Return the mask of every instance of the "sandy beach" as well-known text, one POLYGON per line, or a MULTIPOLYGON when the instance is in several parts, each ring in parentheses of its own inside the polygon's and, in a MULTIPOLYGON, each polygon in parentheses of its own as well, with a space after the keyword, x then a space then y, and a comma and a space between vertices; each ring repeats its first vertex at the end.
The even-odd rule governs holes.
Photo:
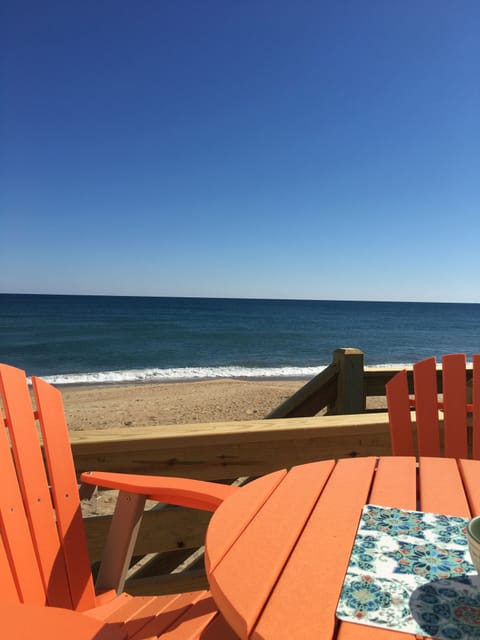
POLYGON ((250 381, 231 379, 155 384, 84 386, 60 386, 64 402, 68 425, 70 430, 97 429, 106 429, 112 427, 129 427, 204 422, 232 421, 264 418, 269 412, 280 404, 304 384, 306 380, 258 381, 250 381))
MULTIPOLYGON (((86 386, 60 386, 64 402, 68 425, 70 430, 99 429, 107 429, 111 427, 135 428, 139 426, 176 424, 200 422, 213 422, 261 419, 307 382, 303 380, 271 380, 267 381, 228 379, 202 381, 154 384, 86 386)), ((380 407, 382 399, 369 399, 368 407, 380 407)))

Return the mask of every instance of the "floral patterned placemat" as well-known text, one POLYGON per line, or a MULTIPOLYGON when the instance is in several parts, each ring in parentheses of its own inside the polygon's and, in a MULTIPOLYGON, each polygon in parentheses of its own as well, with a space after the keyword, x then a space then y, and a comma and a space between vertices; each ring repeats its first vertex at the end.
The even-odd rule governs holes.
POLYGON ((468 520, 464 518, 375 506, 367 504, 363 510, 343 587, 337 608, 337 617, 341 619, 426 636, 450 640, 480 639, 480 579, 472 564, 466 540, 466 525, 468 520))

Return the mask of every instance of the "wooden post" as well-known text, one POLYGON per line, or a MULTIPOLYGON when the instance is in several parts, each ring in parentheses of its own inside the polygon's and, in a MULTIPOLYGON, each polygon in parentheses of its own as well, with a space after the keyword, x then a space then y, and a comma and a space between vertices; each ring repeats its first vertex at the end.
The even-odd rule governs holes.
POLYGON ((364 377, 364 354, 360 349, 352 348, 341 348, 335 350, 333 354, 333 362, 337 364, 339 372, 338 381, 337 397, 334 409, 336 414, 354 414, 364 412, 366 407, 365 400, 364 377))

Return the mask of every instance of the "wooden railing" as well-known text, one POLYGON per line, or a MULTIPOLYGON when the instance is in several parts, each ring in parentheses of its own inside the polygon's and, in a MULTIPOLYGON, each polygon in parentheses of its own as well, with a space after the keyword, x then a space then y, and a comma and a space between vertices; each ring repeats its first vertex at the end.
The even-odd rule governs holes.
MULTIPOLYGON (((390 449, 387 415, 382 413, 374 414, 365 413, 354 415, 322 416, 303 418, 262 420, 243 422, 161 426, 143 428, 72 432, 71 437, 75 463, 78 473, 88 470, 104 470, 190 477, 217 481, 247 476, 254 477, 281 468, 323 459, 370 455, 389 455, 390 449)), ((145 513, 134 555, 143 556, 153 553, 166 554, 165 558, 157 557, 156 575, 145 578, 137 578, 127 583, 127 590, 133 593, 161 593, 203 588, 206 584, 203 570, 169 574, 158 568, 158 561, 170 562, 173 550, 178 552, 178 564, 190 554, 186 552, 202 545, 210 514, 188 509, 169 508, 145 513)), ((85 519, 91 560, 94 566, 100 559, 110 520, 108 516, 98 516, 85 519)), ((166 571, 172 571, 169 564, 166 571)))
MULTIPOLYGON (((397 369, 365 369, 361 350, 348 348, 336 350, 330 365, 268 416, 268 420, 144 427, 140 428, 81 431, 70 433, 77 472, 100 470, 147 474, 179 476, 219 481, 260 476, 276 469, 323 459, 373 455, 389 455, 391 451, 387 413, 365 411, 366 396, 384 396, 386 383, 397 369), (323 410, 326 415, 316 415, 323 410)), ((182 565, 203 542, 210 513, 171 507, 146 512, 134 554, 143 559, 154 553, 154 575, 145 576, 145 569, 127 582, 127 590, 134 594, 175 592, 207 587, 201 560, 191 562, 193 569, 177 573, 175 567, 182 565)), ((91 560, 94 567, 100 559, 110 520, 110 516, 98 516, 85 519, 91 560)))
MULTIPOLYGON (((381 368, 364 366, 364 354, 360 349, 352 348, 341 348, 334 351, 332 361, 325 369, 269 414, 266 418, 285 418, 316 415, 323 411, 329 414, 353 414, 365 412, 367 398, 373 396, 385 396, 385 386, 389 379, 399 371, 400 367, 381 368)), ((413 375, 411 369, 407 369, 407 374, 410 391, 413 392, 413 375)), ((441 393, 441 368, 437 372, 437 386, 441 393)))
POLYGON ((323 410, 331 414, 353 414, 365 411, 367 396, 385 396, 385 383, 400 369, 394 369, 364 368, 364 354, 360 349, 352 348, 341 348, 334 351, 332 363, 267 416, 267 418, 284 418, 316 415, 323 410))
POLYGON ((364 364, 364 355, 361 350, 352 348, 342 348, 334 351, 332 363, 268 415, 267 418, 283 418, 313 416, 325 409, 330 413, 342 414, 359 413, 365 409, 364 364))

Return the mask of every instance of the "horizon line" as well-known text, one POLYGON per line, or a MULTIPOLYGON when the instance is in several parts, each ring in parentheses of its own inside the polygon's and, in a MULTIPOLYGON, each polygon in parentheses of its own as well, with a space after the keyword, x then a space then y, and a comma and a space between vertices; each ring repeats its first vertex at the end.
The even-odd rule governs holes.
POLYGON ((478 305, 480 302, 466 301, 456 300, 458 301, 405 299, 387 299, 365 298, 289 298, 251 296, 224 296, 192 295, 142 294, 116 294, 94 293, 56 293, 34 292, 7 292, 1 291, 0 295, 25 296, 46 296, 69 297, 101 297, 124 298, 162 298, 185 299, 229 300, 273 301, 310 302, 360 302, 383 303, 405 303, 428 304, 465 304, 478 305))

